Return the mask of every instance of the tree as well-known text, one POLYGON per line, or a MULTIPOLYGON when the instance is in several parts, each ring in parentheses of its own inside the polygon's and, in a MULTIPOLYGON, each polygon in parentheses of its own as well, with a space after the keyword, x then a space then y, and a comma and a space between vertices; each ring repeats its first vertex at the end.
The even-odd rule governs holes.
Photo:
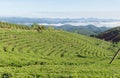
POLYGON ((43 32, 42 31, 46 30, 45 26, 41 25, 40 27, 40 25, 35 29, 39 32, 43 32))
POLYGON ((36 29, 39 25, 36 23, 34 23, 30 26, 34 29, 36 29))

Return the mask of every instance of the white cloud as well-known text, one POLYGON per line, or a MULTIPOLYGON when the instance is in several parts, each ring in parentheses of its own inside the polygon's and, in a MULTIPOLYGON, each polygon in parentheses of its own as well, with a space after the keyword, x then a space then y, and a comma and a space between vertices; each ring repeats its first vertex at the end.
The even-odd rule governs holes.
POLYGON ((67 23, 61 24, 63 23, 54 24, 40 23, 42 25, 46 25, 59 26, 66 24, 72 25, 75 26, 81 26, 90 25, 90 24, 94 25, 98 27, 106 26, 107 27, 113 27, 120 26, 120 22, 81 22, 73 23, 69 22, 71 23, 67 23))

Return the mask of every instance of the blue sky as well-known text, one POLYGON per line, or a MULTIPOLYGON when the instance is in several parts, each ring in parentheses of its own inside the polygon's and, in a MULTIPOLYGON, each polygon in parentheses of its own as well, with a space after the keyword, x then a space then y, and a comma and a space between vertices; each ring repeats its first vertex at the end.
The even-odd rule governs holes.
POLYGON ((45 17, 56 18, 74 18, 89 17, 106 18, 120 18, 120 0, 0 0, 0 16, 14 16, 31 17, 36 17, 41 18, 45 17))

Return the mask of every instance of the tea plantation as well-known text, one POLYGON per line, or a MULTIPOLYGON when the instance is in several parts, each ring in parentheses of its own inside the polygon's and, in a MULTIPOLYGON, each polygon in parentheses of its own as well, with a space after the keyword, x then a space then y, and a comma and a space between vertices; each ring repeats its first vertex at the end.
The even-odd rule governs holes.
POLYGON ((60 30, 47 29, 43 31, 39 32, 28 27, 24 28, 19 28, 22 26, 16 26, 13 24, 2 23, 1 25, 0 32, 0 77, 3 78, 119 78, 120 76, 120 59, 118 55, 118 58, 111 64, 109 64, 110 61, 119 47, 119 43, 118 45, 113 45, 112 43, 102 40, 85 36, 73 33, 71 33, 60 30))

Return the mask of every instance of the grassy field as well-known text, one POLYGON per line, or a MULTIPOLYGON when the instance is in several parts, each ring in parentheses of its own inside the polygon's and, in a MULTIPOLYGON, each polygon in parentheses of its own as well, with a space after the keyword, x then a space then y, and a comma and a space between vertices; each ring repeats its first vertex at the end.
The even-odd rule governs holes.
POLYGON ((110 65, 109 63, 111 59, 119 47, 113 45, 109 42, 108 42, 98 39, 72 33, 67 32, 59 30, 60 31, 54 30, 45 30, 41 32, 37 32, 36 30, 16 29, 9 29, 1 28, 0 31, 0 77, 3 78, 119 78, 120 76, 120 59, 118 55, 118 58, 110 65))

